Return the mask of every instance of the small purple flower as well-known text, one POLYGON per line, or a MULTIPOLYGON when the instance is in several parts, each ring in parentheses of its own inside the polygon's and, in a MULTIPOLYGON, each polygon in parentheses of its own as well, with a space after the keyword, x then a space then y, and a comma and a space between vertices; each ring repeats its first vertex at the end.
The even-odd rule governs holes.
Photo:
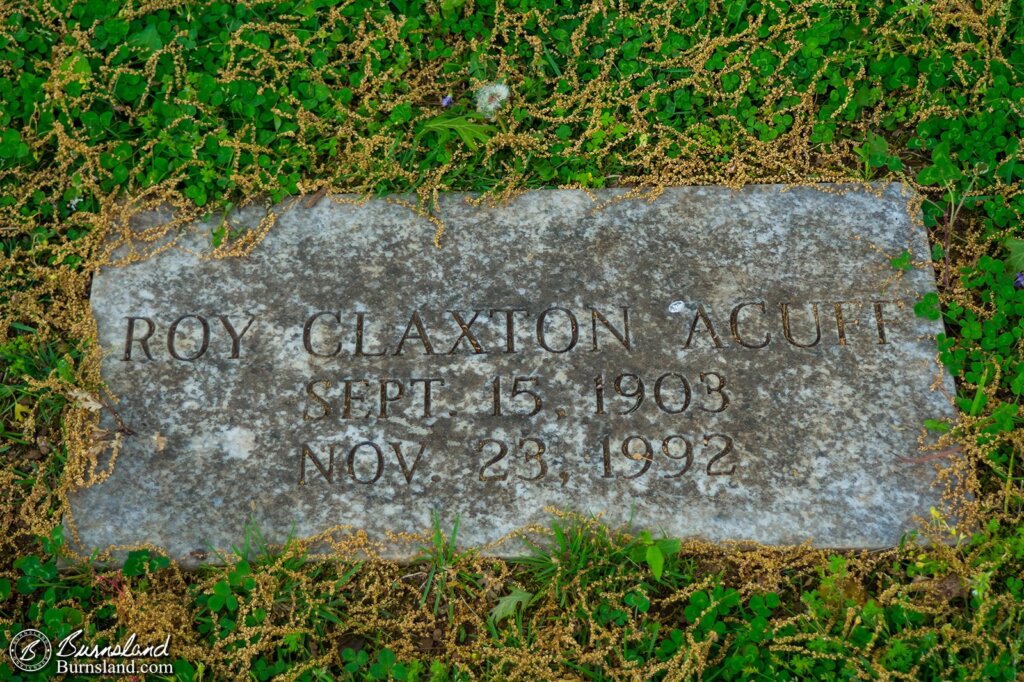
POLYGON ((1015 288, 1020 289, 1024 289, 1024 271, 1018 273, 1014 281, 1015 288))
POLYGON ((447 108, 453 104, 454 100, 452 95, 448 94, 442 98, 440 103, 443 108, 447 108))

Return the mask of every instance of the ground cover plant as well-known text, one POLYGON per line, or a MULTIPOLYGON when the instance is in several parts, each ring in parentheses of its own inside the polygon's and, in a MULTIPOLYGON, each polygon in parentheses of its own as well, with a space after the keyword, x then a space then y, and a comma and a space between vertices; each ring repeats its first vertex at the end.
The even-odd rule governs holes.
MULTIPOLYGON (((1024 446, 1019 397, 1024 393, 1024 190, 1024 2, 1016 1, 636 2, 292 0, 274 2, 53 0, 0 6, 0 530, 0 646, 28 626, 57 639, 80 626, 95 643, 172 635, 173 679, 424 680, 515 679, 803 679, 1014 680, 1024 669, 1024 446), (893 272, 935 266, 940 292, 919 302, 916 313, 946 322, 935 352, 957 379, 957 422, 928 421, 941 445, 920 455, 950 483, 949 505, 922 522, 916 536, 950 540, 924 549, 913 536, 891 551, 869 552, 682 544, 639 529, 608 529, 588 518, 552 517, 548 546, 517 562, 492 560, 459 548, 452 527, 428 531, 420 559, 411 566, 358 558, 355 538, 338 537, 336 561, 310 560, 301 541, 283 549, 264 548, 255 529, 226 563, 186 573, 151 548, 136 548, 119 568, 81 560, 58 571, 67 490, 102 479, 95 456, 118 436, 95 429, 104 401, 87 297, 90 274, 111 257, 109 242, 133 212, 170 202, 179 217, 166 230, 255 198, 266 202, 342 190, 368 196, 413 193, 412 209, 428 214, 439 191, 472 189, 495 201, 528 187, 627 187, 653 191, 668 184, 853 181, 901 181, 917 190, 933 246, 931 264, 891 253, 893 272)), ((209 236, 222 257, 243 255, 271 225, 241 233, 225 222, 209 236)), ((4 660, 0 679, 25 679, 4 660)), ((145 258, 147 242, 136 241, 133 258, 145 258)), ((443 223, 432 237, 444 248, 443 223)))

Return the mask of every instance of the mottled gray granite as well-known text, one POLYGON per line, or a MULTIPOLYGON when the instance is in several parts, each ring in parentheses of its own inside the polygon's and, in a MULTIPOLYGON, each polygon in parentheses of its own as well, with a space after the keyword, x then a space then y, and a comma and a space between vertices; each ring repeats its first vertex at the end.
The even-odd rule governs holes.
MULTIPOLYGON (((131 430, 110 479, 72 495, 74 517, 84 549, 150 542, 181 558, 241 543, 250 516, 271 543, 347 524, 381 540, 386 532, 428 530, 435 509, 447 528, 461 514, 460 542, 481 546, 527 524, 549 521, 548 505, 681 536, 847 547, 890 546, 939 500, 932 463, 914 463, 923 419, 953 416, 951 378, 936 365, 934 337, 941 325, 913 316, 912 303, 935 288, 924 229, 909 218, 904 188, 889 184, 880 198, 859 188, 671 187, 656 201, 628 200, 602 207, 580 191, 532 191, 499 208, 475 208, 460 194, 441 196, 439 213, 448 227, 441 250, 432 245, 433 225, 402 206, 377 199, 361 206, 322 201, 314 208, 291 208, 247 259, 208 260, 196 254, 209 248, 210 224, 182 236, 178 246, 142 263, 104 269, 93 282, 92 303, 105 356, 101 372, 131 430), (888 263, 907 248, 919 266, 900 275, 888 263)), ((254 225, 263 212, 250 207, 235 218, 254 225)), ((622 192, 597 192, 602 203, 622 192)))

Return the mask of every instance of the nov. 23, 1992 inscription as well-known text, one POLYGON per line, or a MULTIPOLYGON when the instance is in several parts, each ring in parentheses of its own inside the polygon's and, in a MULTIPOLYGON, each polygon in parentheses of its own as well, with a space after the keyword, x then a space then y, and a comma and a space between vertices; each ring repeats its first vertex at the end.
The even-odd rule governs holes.
MULTIPOLYGON (((178 245, 140 263, 104 269, 93 282, 92 303, 105 356, 101 372, 130 430, 109 479, 72 496, 73 516, 83 548, 151 542, 180 557, 239 544, 250 519, 271 543, 345 524, 383 540, 387 531, 426 531, 434 510, 448 526, 459 516, 461 541, 480 546, 549 517, 548 506, 681 536, 847 547, 890 546, 939 500, 932 463, 916 462, 923 419, 951 416, 952 383, 935 362, 937 323, 915 317, 912 304, 935 287, 924 229, 912 219, 900 185, 869 188, 751 186, 739 191, 718 187, 668 188, 658 199, 611 201, 620 192, 536 191, 496 208, 473 207, 462 194, 442 196, 438 210, 448 229, 443 249, 432 246, 433 224, 399 205, 378 199, 359 205, 330 201, 284 211, 264 241, 247 258, 205 259, 211 225, 199 226, 178 245), (907 250, 921 266, 896 272, 889 260, 907 250)), ((234 219, 255 224, 260 212, 247 208, 234 219)))

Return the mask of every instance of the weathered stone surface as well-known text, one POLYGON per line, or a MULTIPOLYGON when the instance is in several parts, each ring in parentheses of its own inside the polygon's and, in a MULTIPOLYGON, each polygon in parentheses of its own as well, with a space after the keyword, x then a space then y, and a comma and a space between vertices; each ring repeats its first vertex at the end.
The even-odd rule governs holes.
MULTIPOLYGON (((151 541, 177 555, 239 544, 250 516, 272 543, 346 523, 381 539, 386 531, 426 531, 436 509, 447 528, 461 514, 460 540, 484 545, 525 524, 548 521, 547 505, 683 536, 849 547, 889 546, 938 500, 931 463, 914 464, 923 419, 951 416, 952 380, 939 375, 933 338, 941 324, 914 317, 912 304, 935 286, 924 233, 907 215, 908 197, 894 184, 871 193, 855 188, 673 188, 652 203, 633 199, 602 207, 581 191, 533 191, 498 209, 474 209, 461 194, 441 197, 440 213, 449 227, 442 250, 432 246, 433 224, 385 201, 290 209, 249 258, 210 261, 194 254, 209 244, 210 224, 150 261, 102 271, 94 282, 92 300, 105 357, 102 372, 131 430, 110 480, 74 494, 71 505, 84 548, 151 541), (900 274, 888 262, 906 249, 920 266, 900 274)), ((255 224, 260 215, 249 209, 239 219, 255 224)))

